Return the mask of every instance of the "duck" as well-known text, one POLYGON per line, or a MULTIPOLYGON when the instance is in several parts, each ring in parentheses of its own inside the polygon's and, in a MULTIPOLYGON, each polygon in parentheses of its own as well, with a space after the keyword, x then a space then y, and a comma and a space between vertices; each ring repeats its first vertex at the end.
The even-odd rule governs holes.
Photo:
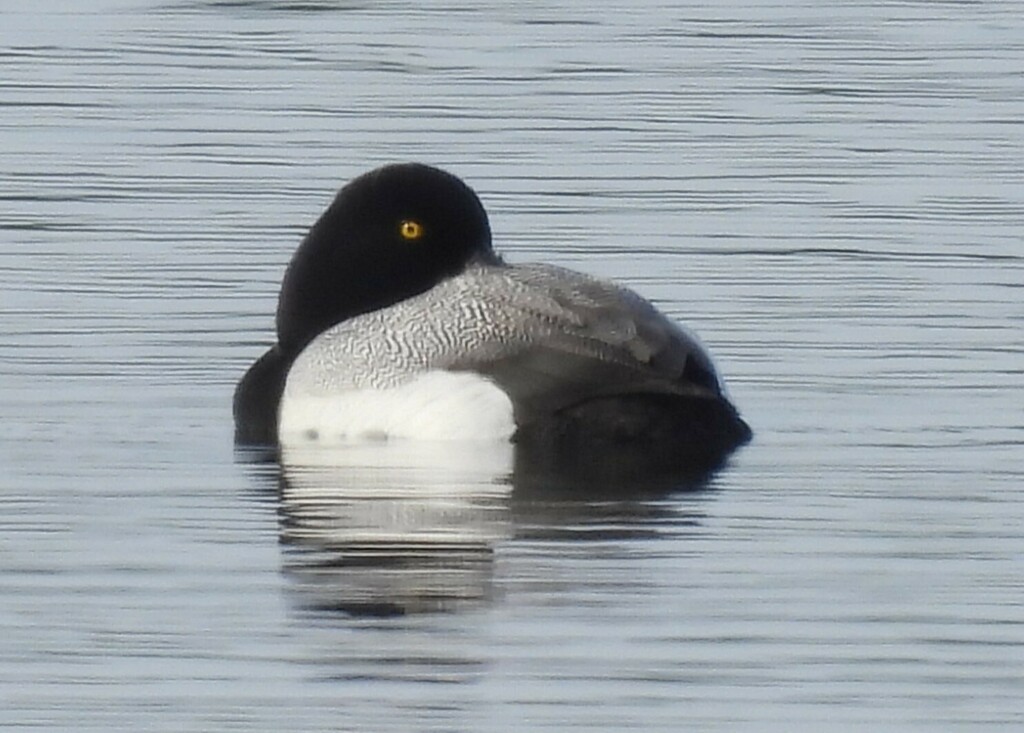
POLYGON ((241 376, 233 400, 236 444, 285 445, 383 439, 505 441, 536 451, 607 456, 617 450, 657 450, 693 464, 712 465, 751 439, 752 431, 730 400, 709 354, 697 337, 631 289, 610 281, 549 264, 509 264, 493 248, 489 218, 477 194, 456 175, 421 163, 396 163, 368 171, 344 185, 301 242, 284 272, 276 313, 276 342, 241 376))

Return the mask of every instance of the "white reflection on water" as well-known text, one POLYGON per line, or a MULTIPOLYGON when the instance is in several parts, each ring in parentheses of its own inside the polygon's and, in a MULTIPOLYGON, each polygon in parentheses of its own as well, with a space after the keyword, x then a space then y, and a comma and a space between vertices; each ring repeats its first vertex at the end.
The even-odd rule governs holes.
POLYGON ((512 445, 495 442, 464 445, 455 442, 390 444, 385 442, 362 442, 328 448, 320 446, 286 448, 281 457, 281 541, 286 546, 285 567, 305 597, 303 604, 316 608, 340 610, 359 615, 387 615, 451 609, 490 598, 494 545, 512 534, 507 498, 511 491, 512 445))
POLYGON ((380 616, 459 609, 491 600, 494 553, 513 536, 568 540, 623 539, 649 536, 660 511, 651 501, 666 494, 703 488, 711 475, 706 471, 631 471, 628 478, 607 470, 615 461, 588 472, 555 466, 507 443, 487 441, 363 441, 344 444, 290 446, 277 450, 239 448, 239 460, 255 464, 280 461, 276 487, 280 501, 281 541, 285 548, 284 565, 303 608, 380 616))

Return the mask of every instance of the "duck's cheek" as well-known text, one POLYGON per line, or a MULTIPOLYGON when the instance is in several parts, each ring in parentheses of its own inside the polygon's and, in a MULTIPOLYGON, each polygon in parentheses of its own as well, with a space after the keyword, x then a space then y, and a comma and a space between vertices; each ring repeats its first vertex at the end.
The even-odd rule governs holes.
POLYGON ((279 439, 282 445, 298 445, 313 442, 328 443, 395 438, 423 440, 509 440, 515 430, 512 403, 508 395, 490 380, 470 372, 429 371, 412 377, 397 386, 384 389, 365 389, 345 391, 333 394, 310 394, 298 389, 286 389, 280 406, 279 439))

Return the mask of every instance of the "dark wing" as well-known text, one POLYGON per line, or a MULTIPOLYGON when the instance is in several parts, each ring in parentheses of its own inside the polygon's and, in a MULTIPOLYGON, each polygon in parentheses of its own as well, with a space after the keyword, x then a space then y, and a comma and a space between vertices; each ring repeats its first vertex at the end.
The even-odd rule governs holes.
POLYGON ((489 322, 498 322, 498 329, 447 365, 453 369, 471 369, 488 375, 512 396, 519 424, 595 398, 629 395, 668 395, 713 399, 721 396, 721 386, 710 359, 698 340, 657 311, 651 304, 630 290, 571 271, 540 264, 506 268, 504 276, 512 281, 512 287, 484 289, 483 306, 489 322))

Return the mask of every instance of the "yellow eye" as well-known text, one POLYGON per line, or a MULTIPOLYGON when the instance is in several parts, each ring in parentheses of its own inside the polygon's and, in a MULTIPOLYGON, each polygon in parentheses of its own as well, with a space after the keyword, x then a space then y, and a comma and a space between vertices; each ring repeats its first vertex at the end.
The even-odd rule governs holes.
POLYGON ((399 232, 402 238, 411 241, 417 240, 423 236, 425 232, 423 225, 419 222, 415 220, 402 220, 399 225, 399 232))

